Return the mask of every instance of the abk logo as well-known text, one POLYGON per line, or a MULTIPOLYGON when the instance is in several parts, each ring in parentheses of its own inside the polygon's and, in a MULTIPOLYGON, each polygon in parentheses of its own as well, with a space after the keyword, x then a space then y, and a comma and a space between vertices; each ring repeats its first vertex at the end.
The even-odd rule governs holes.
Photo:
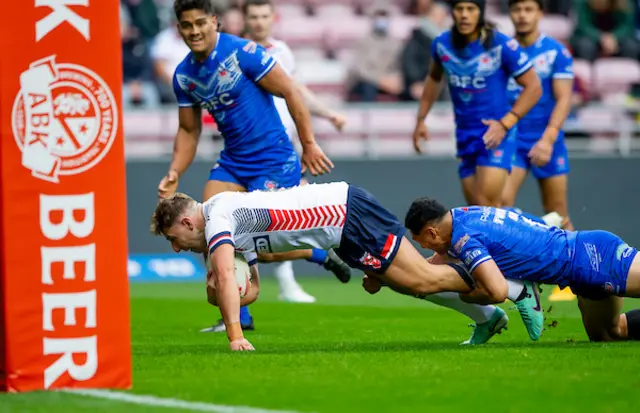
POLYGON ((253 238, 254 242, 255 248, 256 253, 272 253, 272 248, 271 248, 269 236, 264 235, 266 236, 258 236, 253 238))
POLYGON ((361 263, 366 266, 370 267, 374 269, 380 269, 381 267, 381 261, 377 258, 373 257, 370 253, 366 252, 364 255, 360 260, 361 263))
POLYGON ((74 64, 56 63, 54 55, 31 63, 28 70, 22 73, 20 77, 21 90, 15 100, 12 113, 12 127, 15 140, 22 153, 22 165, 31 170, 34 177, 55 183, 59 182, 59 176, 75 175, 90 169, 101 161, 108 152, 116 137, 117 129, 117 111, 115 99, 107 84, 95 73, 84 67, 74 64))

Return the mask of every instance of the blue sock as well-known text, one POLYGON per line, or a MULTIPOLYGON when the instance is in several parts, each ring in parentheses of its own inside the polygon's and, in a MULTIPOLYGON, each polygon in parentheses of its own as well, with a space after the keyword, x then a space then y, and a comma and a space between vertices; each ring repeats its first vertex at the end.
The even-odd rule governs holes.
POLYGON ((242 325, 250 324, 251 320, 251 316, 249 310, 247 306, 244 306, 240 308, 240 321, 242 325))
POLYGON ((318 249, 313 249, 312 252, 312 256, 308 261, 321 265, 323 265, 327 258, 328 253, 324 250, 318 249))
POLYGON ((506 207, 508 208, 504 208, 504 209, 515 212, 535 222, 541 223, 546 225, 544 221, 539 217, 535 215, 524 212, 518 208, 512 207, 506 207))

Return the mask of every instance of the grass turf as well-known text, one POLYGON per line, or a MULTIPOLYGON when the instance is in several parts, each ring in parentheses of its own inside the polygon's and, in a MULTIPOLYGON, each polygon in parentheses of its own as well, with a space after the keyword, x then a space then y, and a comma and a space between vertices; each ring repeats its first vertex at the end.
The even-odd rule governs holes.
MULTIPOLYGON (((540 412, 634 412, 640 400, 640 348, 637 343, 593 344, 586 341, 575 302, 554 303, 546 324, 557 321, 557 327, 547 329, 539 343, 530 342, 517 312, 505 304, 510 319, 509 330, 493 339, 488 345, 470 348, 458 345, 471 334, 468 319, 452 311, 387 291, 371 297, 360 289, 358 277, 345 287, 329 277, 325 279, 302 279, 305 288, 319 299, 315 305, 278 303, 275 283, 265 279, 260 301, 251 307, 257 330, 246 335, 258 352, 230 354, 224 334, 202 334, 197 331, 219 318, 217 310, 207 305, 202 284, 135 284, 131 285, 134 383, 133 393, 228 405, 322 413, 395 412, 540 412)), ((55 392, 0 395, 0 412, 122 412, 179 411, 175 409, 140 406, 55 392)), ((640 300, 627 300, 625 308, 640 307, 640 300)))

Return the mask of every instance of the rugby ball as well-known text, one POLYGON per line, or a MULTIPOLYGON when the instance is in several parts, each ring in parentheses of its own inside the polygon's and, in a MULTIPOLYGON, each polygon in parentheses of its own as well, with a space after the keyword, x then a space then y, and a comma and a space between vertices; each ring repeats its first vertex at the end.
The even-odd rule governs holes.
MULTIPOLYGON (((235 276, 240 298, 244 297, 250 292, 252 275, 251 276, 250 268, 246 260, 242 254, 238 254, 236 253, 234 258, 235 276)), ((212 270, 210 259, 206 260, 207 269, 210 273, 212 270)))

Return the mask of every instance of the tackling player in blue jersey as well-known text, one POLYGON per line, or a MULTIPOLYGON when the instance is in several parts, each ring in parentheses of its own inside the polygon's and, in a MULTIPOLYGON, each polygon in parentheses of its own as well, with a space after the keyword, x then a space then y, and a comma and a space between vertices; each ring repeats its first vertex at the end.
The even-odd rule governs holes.
POLYGON ((422 198, 413 202, 407 214, 406 223, 416 241, 422 246, 436 252, 440 258, 447 256, 461 261, 474 278, 476 285, 474 292, 462 296, 464 300, 481 304, 498 303, 507 299, 507 278, 568 287, 579 297, 579 305, 587 334, 592 341, 604 341, 633 339, 640 340, 640 309, 621 314, 622 297, 640 297, 640 259, 635 248, 631 247, 616 235, 605 231, 567 231, 554 227, 550 227, 511 211, 488 207, 468 207, 448 210, 434 199, 422 198))
MULTIPOLYGON (((568 217, 567 196, 567 175, 569 171, 569 165, 562 127, 570 111, 574 77, 572 65, 573 61, 571 53, 559 42, 539 32, 538 24, 543 14, 543 5, 541 0, 509 0, 510 14, 517 33, 516 38, 530 58, 541 81, 543 93, 541 98, 533 109, 517 125, 517 147, 511 172, 503 196, 503 206, 513 206, 519 189, 530 170, 538 181, 541 191, 543 207, 546 213, 556 212, 563 217, 568 217)), ((509 92, 512 102, 517 99, 522 89, 512 80, 509 84, 509 92)), ((563 228, 574 230, 569 219, 563 228)))
POLYGON ((438 36, 432 44, 432 63, 422 96, 415 130, 413 136, 415 148, 420 153, 420 141, 428 137, 425 119, 439 94, 443 77, 446 72, 455 113, 457 148, 457 155, 460 160, 459 173, 467 203, 500 206, 504 187, 510 171, 515 142, 515 124, 535 105, 541 94, 540 83, 529 59, 516 40, 494 30, 484 23, 485 0, 462 1, 454 0, 452 12, 454 23, 452 29, 438 36), (512 107, 508 102, 507 83, 511 76, 523 87, 522 93, 512 107))
MULTIPOLYGON (((299 185, 301 173, 300 160, 287 134, 275 107, 273 96, 284 98, 297 129, 302 145, 302 165, 314 175, 330 172, 333 165, 315 141, 308 111, 296 86, 277 62, 260 46, 254 42, 218 32, 218 20, 210 0, 175 0, 174 9, 178 24, 178 31, 191 51, 176 69, 173 84, 179 107, 179 127, 175 141, 173 158, 167 174, 162 180, 158 189, 160 198, 168 198, 176 192, 179 178, 193 161, 202 127, 202 107, 211 113, 224 139, 225 147, 216 166, 212 169, 204 190, 203 200, 223 191, 249 191, 299 185)), ((242 326, 253 330, 253 322, 246 308, 242 312, 242 326)))

